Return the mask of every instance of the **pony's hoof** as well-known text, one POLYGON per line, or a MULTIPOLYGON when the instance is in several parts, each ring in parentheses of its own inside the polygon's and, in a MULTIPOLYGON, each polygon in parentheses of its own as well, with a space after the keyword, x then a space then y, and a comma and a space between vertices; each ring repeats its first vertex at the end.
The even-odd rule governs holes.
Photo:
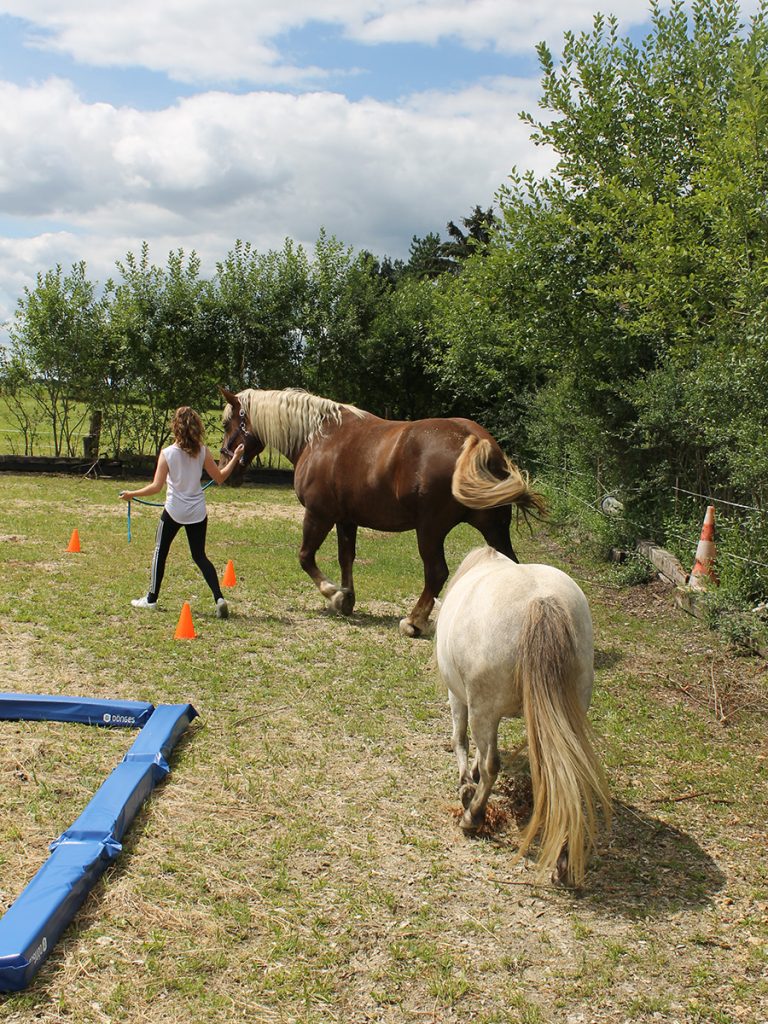
POLYGON ((335 611, 347 616, 351 615, 353 610, 355 601, 354 596, 349 590, 342 589, 337 591, 329 601, 330 607, 335 611))
POLYGON ((401 634, 407 637, 413 638, 417 638, 421 635, 421 631, 409 619, 405 618, 400 620, 399 627, 401 634))
POLYGON ((465 811, 469 806, 473 797, 474 797, 476 790, 476 786, 469 784, 463 784, 459 790, 459 796, 465 811))
POLYGON ((554 869, 551 876, 551 882, 554 884, 568 885, 568 853, 566 845, 561 852, 558 858, 554 869))
POLYGON ((467 808, 459 823, 464 832, 469 833, 476 833, 481 827, 484 821, 484 813, 473 816, 467 808))

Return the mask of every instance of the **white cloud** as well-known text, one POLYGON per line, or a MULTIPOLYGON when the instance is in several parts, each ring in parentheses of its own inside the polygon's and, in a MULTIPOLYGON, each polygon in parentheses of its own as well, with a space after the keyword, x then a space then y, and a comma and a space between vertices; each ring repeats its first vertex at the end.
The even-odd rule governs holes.
MULTIPOLYGON (((138 0, 106 3, 93 0, 0 0, 0 12, 23 18, 30 24, 30 38, 38 47, 69 55, 80 63, 102 67, 142 67, 167 74, 178 81, 212 84, 242 80, 269 86, 305 85, 309 82, 321 83, 326 72, 314 66, 302 66, 280 52, 281 34, 306 26, 310 21, 335 25, 348 39, 369 44, 408 42, 433 44, 451 37, 472 48, 487 48, 510 54, 530 54, 533 45, 544 38, 556 50, 565 30, 590 29, 595 11, 608 9, 618 16, 623 30, 648 20, 650 0, 612 0, 609 6, 594 0, 557 0, 538 5, 527 0, 312 0, 258 0, 138 0)), ((741 5, 745 15, 757 5, 757 0, 747 0, 741 5)))
POLYGON ((0 245, 0 319, 10 314, 22 283, 33 284, 36 271, 85 259, 91 276, 102 280, 115 269, 113 262, 148 239, 154 260, 163 263, 170 249, 198 249, 210 274, 238 237, 252 242, 260 251, 280 247, 287 236, 310 247, 322 226, 356 248, 367 248, 379 255, 406 256, 412 235, 444 230, 447 221, 468 214, 476 203, 487 206, 513 166, 548 160, 544 151, 531 151, 526 128, 516 119, 520 108, 534 106, 538 83, 504 78, 450 96, 426 92, 395 105, 369 100, 353 102, 338 94, 316 92, 299 95, 258 92, 240 95, 217 92, 201 93, 156 113, 83 102, 69 83, 54 79, 29 89, 0 82, 0 106, 7 114, 0 121, 0 218, 27 225, 28 239, 4 239, 0 245), (61 224, 65 231, 49 231, 49 223, 61 224), (47 225, 37 234, 34 223, 47 225))
MULTIPOLYGON (((240 237, 262 250, 279 247, 286 236, 311 247, 322 225, 348 244, 383 255, 406 256, 411 236, 438 230, 479 204, 488 205, 514 165, 545 173, 552 162, 547 150, 533 149, 517 112, 536 108, 540 82, 501 78, 455 92, 424 92, 393 103, 351 99, 326 91, 301 93, 206 91, 154 112, 83 101, 72 84, 57 78, 27 86, 0 83, 0 230, 19 237, 0 238, 0 321, 11 314, 23 284, 33 284, 37 271, 86 259, 91 276, 103 280, 126 251, 149 240, 154 261, 163 262, 171 248, 198 249, 207 273, 240 237)), ((595 0, 560 0, 541 6, 519 0, 312 0, 148 0, 107 3, 91 0, 0 0, 0 12, 24 18, 38 46, 70 55, 81 64, 149 68, 189 82, 225 82, 237 79, 280 86, 301 84, 321 74, 281 52, 282 34, 313 20, 335 25, 350 39, 372 44, 392 41, 434 43, 449 36, 469 46, 530 54, 532 42, 544 37, 555 47, 565 29, 590 28, 595 0)), ((611 0, 623 31, 648 17, 648 0, 611 0)), ((746 17, 758 0, 746 0, 741 9, 746 17)))

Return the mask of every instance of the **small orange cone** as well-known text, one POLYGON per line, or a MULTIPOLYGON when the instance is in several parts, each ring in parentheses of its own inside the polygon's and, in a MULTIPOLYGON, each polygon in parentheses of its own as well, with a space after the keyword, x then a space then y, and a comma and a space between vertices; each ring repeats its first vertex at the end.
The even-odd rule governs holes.
POLYGON ((221 586, 228 587, 233 587, 237 584, 233 561, 229 560, 226 566, 224 574, 221 582, 221 586))
POLYGON ((70 540, 66 550, 67 552, 76 553, 80 553, 81 549, 78 531, 79 530, 75 529, 72 532, 70 540))
POLYGON ((196 638, 197 634, 195 633, 192 618, 189 602, 184 601, 174 636, 174 639, 191 639, 196 638))
POLYGON ((689 579, 689 585, 694 589, 705 590, 708 583, 717 585, 719 581, 714 566, 716 555, 716 548, 714 540, 714 526, 715 508, 711 504, 707 509, 698 545, 696 550, 695 561, 689 579))

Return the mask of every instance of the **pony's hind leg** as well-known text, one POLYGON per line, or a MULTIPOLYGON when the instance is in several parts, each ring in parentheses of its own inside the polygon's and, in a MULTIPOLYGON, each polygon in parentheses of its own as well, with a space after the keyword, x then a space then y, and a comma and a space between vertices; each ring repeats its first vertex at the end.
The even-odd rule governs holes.
POLYGON ((470 723, 472 734, 477 750, 476 766, 479 770, 479 779, 474 795, 465 810, 460 823, 464 831, 473 832, 480 828, 485 818, 487 802, 496 780, 500 766, 497 737, 498 729, 498 719, 478 719, 477 715, 470 713, 470 723))
POLYGON ((459 792, 462 804, 466 808, 475 792, 475 786, 468 764, 468 707, 456 694, 449 690, 449 702, 452 719, 452 746, 457 760, 459 792))

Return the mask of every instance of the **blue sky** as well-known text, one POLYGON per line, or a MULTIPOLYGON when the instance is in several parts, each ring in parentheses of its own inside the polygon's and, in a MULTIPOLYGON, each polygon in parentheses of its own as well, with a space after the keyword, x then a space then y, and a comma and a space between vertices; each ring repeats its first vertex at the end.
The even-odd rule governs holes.
POLYGON ((565 30, 589 30, 596 10, 617 14, 623 34, 641 34, 649 12, 646 0, 614 0, 610 7, 577 0, 533 4, 528 0, 337 0, 179 0, 0 0, 0 324, 8 320, 24 287, 52 266, 86 260, 90 278, 102 282, 114 272, 115 261, 149 241, 152 261, 164 265, 169 250, 197 250, 209 275, 239 237, 261 251, 280 247, 287 236, 311 249, 322 227, 355 249, 365 248, 381 256, 406 257, 413 236, 444 231, 448 220, 460 220, 477 204, 488 206, 513 167, 546 174, 553 155, 532 146, 518 113, 535 109, 540 89, 535 43, 543 38, 557 52, 565 30))

